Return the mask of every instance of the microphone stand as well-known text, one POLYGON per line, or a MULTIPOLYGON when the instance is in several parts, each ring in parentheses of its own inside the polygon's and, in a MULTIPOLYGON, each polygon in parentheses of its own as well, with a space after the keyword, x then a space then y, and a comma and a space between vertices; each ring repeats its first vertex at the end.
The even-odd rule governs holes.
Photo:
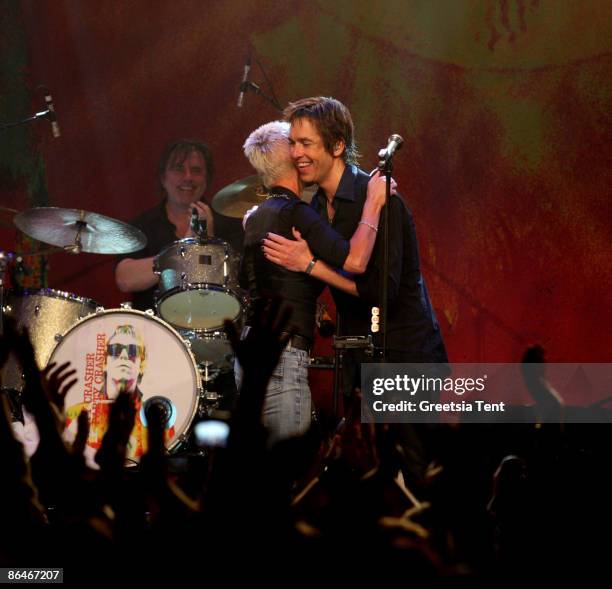
MULTIPOLYGON (((385 204, 381 212, 380 226, 382 233, 383 253, 383 266, 379 292, 379 314, 377 327, 381 337, 381 346, 377 347, 373 345, 372 335, 362 336, 341 336, 341 318, 339 312, 337 319, 337 329, 333 344, 335 358, 333 396, 333 416, 337 422, 339 418, 339 397, 344 385, 342 375, 344 356, 344 350, 350 349, 355 350, 362 350, 367 356, 373 356, 377 353, 380 362, 387 362, 387 340, 386 329, 389 271, 389 219, 388 212, 391 193, 391 183, 393 166, 392 158, 399 145, 389 152, 388 147, 380 150, 378 154, 379 159, 378 168, 386 177, 386 193, 385 204)), ((392 135, 390 140, 396 137, 395 141, 401 145, 403 139, 399 136, 392 135)), ((372 321, 371 328, 372 333, 376 333, 374 326, 374 321, 372 321)))
POLYGON ((389 266, 389 217, 388 213, 391 194, 391 177, 393 169, 392 156, 385 155, 386 150, 384 149, 379 152, 379 162, 378 167, 381 173, 386 176, 386 191, 385 204, 382 209, 380 226, 382 233, 383 254, 382 273, 382 277, 379 290, 379 299, 380 311, 379 322, 380 340, 381 344, 379 349, 380 361, 385 362, 387 358, 387 316, 388 294, 389 266))
POLYGON ((18 126, 30 123, 40 119, 48 119, 52 121, 56 120, 56 116, 54 112, 49 109, 36 113, 32 116, 27 118, 12 122, 3 124, 0 125, 0 131, 2 131, 18 126))
POLYGON ((283 109, 276 99, 266 94, 261 90, 260 86, 256 84, 249 81, 245 81, 240 86, 240 91, 245 93, 250 90, 263 98, 274 107, 277 111, 282 113, 283 109))

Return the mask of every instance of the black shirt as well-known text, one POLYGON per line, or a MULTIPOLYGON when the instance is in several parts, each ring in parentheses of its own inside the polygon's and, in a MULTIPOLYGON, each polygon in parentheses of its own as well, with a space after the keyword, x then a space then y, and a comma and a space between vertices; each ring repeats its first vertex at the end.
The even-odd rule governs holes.
MULTIPOLYGON (((129 223, 141 230, 147 238, 147 244, 142 250, 121 256, 118 261, 128 258, 135 259, 141 259, 157 255, 166 247, 179 239, 176 235, 176 228, 168 219, 166 209, 166 200, 164 200, 129 223)), ((215 236, 228 242, 236 253, 241 253, 243 236, 241 219, 234 219, 220 215, 213 210, 215 236)), ((140 310, 154 309, 155 292, 158 286, 154 286, 144 291, 133 293, 133 308, 140 310)))
MULTIPOLYGON (((447 356, 438 323, 421 272, 415 227, 412 215, 400 196, 393 195, 389 207, 389 272, 387 320, 387 346, 390 351, 402 353, 393 356, 407 362, 447 362, 447 356)), ((379 291, 382 274, 382 240, 379 232, 371 258, 365 273, 354 277, 359 295, 359 299, 331 288, 341 319, 342 335, 366 335, 370 333, 371 306, 379 306, 379 291)), ((353 165, 346 167, 332 202, 335 211, 332 227, 346 239, 350 239, 358 226, 366 198, 369 175, 353 165)), ((312 201, 311 205, 323 218, 327 220, 327 200, 323 190, 319 189, 312 201)))
POLYGON ((270 196, 249 218, 246 225, 243 261, 241 271, 241 285, 249 291, 252 303, 250 309, 252 314, 253 305, 260 297, 282 296, 285 303, 293 308, 291 323, 297 327, 297 333, 312 341, 313 337, 316 302, 325 285, 302 272, 291 272, 267 260, 263 254, 261 241, 269 231, 293 240, 292 227, 296 228, 307 242, 313 254, 335 267, 342 267, 350 250, 350 243, 330 228, 313 209, 290 190, 280 187, 270 189, 270 196))

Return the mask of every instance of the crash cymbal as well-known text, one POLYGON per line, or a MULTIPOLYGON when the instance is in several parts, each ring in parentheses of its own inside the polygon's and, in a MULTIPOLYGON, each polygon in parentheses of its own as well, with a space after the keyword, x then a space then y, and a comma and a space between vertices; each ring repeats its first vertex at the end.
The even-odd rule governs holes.
POLYGON ((263 187, 259 176, 255 175, 237 181, 225 187, 216 194, 212 200, 212 208, 218 213, 225 216, 242 219, 245 213, 252 207, 260 204, 265 200, 267 195, 263 187))
POLYGON ((66 251, 73 253, 85 252, 103 254, 119 254, 135 252, 143 248, 147 241, 145 235, 138 229, 126 223, 99 214, 76 209, 65 209, 54 207, 37 207, 21 212, 15 216, 14 223, 23 232, 41 242, 63 248, 66 251))

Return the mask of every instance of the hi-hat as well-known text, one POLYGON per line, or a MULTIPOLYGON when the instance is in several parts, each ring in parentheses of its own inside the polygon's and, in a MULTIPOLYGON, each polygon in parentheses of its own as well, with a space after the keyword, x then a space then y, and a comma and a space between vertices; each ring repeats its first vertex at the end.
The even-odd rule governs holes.
POLYGON ((262 185, 261 179, 256 174, 237 181, 225 187, 214 196, 211 203, 214 210, 218 213, 225 216, 242 219, 245 213, 254 206, 260 204, 265 201, 267 194, 262 185))
POLYGON ((39 241, 62 248, 66 251, 73 253, 85 252, 103 254, 121 254, 134 252, 143 248, 147 242, 145 235, 138 229, 126 223, 99 214, 76 209, 65 209, 54 207, 39 207, 26 210, 16 215, 13 222, 21 231, 39 241))

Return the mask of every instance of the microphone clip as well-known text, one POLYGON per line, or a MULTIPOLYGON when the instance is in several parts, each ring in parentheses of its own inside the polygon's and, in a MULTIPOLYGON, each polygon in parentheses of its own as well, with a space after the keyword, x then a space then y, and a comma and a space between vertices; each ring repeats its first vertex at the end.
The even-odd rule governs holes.
POLYGON ((190 226, 195 235, 200 239, 205 239, 208 237, 207 228, 207 223, 206 219, 200 219, 198 213, 197 209, 194 207, 192 211, 190 226))
POLYGON ((400 135, 396 134, 392 134, 388 140, 387 146, 381 149, 378 154, 379 162, 378 166, 381 171, 391 170, 392 166, 392 159, 396 151, 399 151, 404 141, 400 135))

